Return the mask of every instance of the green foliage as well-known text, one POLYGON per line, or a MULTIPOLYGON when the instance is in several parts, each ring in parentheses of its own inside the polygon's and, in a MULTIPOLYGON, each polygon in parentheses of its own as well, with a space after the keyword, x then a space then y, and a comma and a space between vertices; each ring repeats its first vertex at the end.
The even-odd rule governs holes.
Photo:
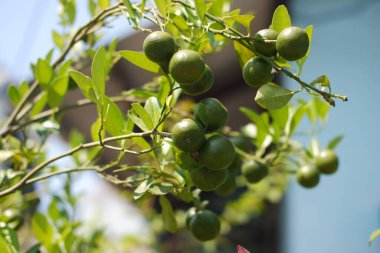
MULTIPOLYGON (((79 28, 75 27, 76 13, 76 0, 60 0, 59 22, 62 27, 51 32, 58 58, 51 49, 45 57, 32 64, 35 82, 9 86, 6 92, 14 110, 0 128, 0 225, 0 252, 111 252, 113 245, 102 231, 92 230, 85 236, 79 232, 84 225, 75 219, 78 197, 71 193, 72 173, 91 169, 108 182, 119 187, 126 197, 135 201, 150 221, 155 235, 165 230, 171 233, 181 233, 187 222, 187 228, 200 242, 225 236, 231 226, 247 222, 264 211, 267 203, 278 203, 283 197, 289 178, 301 174, 298 179, 305 188, 315 186, 320 176, 318 171, 304 176, 302 168, 314 168, 318 163, 317 158, 323 151, 315 137, 308 146, 301 145, 294 136, 299 133, 305 134, 299 127, 305 118, 310 121, 306 133, 314 137, 326 124, 330 107, 338 99, 346 101, 346 97, 332 93, 332 84, 325 74, 308 83, 301 78, 302 70, 310 52, 310 45, 305 55, 293 64, 276 52, 277 37, 251 36, 251 24, 254 19, 253 15, 232 9, 233 0, 191 1, 156 0, 152 1, 118 1, 113 6, 110 0, 89 0, 88 4, 91 20, 79 28), (181 98, 183 93, 195 96, 207 93, 214 81, 214 72, 203 60, 204 55, 217 53, 232 42, 245 79, 249 85, 259 88, 253 96, 257 104, 267 110, 260 113, 249 107, 240 107, 240 112, 247 116, 248 123, 233 132, 227 125, 229 115, 224 105, 214 98, 207 98, 198 103, 181 98), (157 26, 170 40, 169 56, 160 50, 160 45, 143 52, 128 50, 116 51, 117 39, 113 40, 108 47, 98 46, 102 28, 112 24, 113 19, 123 14, 128 24, 136 30, 152 34, 151 30, 142 27, 143 18, 157 26), (98 115, 87 132, 70 129, 69 140, 71 149, 53 157, 48 157, 46 151, 50 136, 61 133, 65 112, 90 106, 98 115), (109 96, 108 87, 113 85, 110 73, 114 65, 122 58, 155 76, 150 83, 109 96), (67 174, 63 191, 55 196, 47 189, 50 199, 47 211, 39 211, 36 192, 20 191, 34 183, 61 174, 67 174), (211 200, 201 191, 211 191, 222 196, 228 196, 219 216, 205 209, 211 200), (290 90, 272 82, 274 76, 281 73, 299 84, 298 90, 290 90), (184 129, 176 132, 176 126, 184 121, 191 121, 200 142, 195 145, 194 136, 187 136, 184 129), (37 242, 28 249, 19 238, 21 229, 29 230, 32 238, 37 242), (176 206, 177 201, 187 202, 193 212, 186 222, 182 222, 183 212, 176 206), (70 89, 79 89, 84 98, 69 104, 66 100, 70 89), (69 156, 73 157, 73 168, 62 168, 57 161, 69 156), (294 95, 303 91, 313 95, 305 101, 292 99, 294 95), (78 55, 72 52, 76 43, 83 43, 86 49, 78 55), (161 53, 166 62, 148 60, 161 53), (251 61, 260 61, 260 66, 249 69, 251 61), (107 152, 112 154, 112 162, 101 157, 107 152), (158 212, 151 207, 156 203, 161 207, 158 212), (86 67, 91 69, 91 76, 87 76, 86 67), (182 145, 176 140, 179 135, 182 139, 182 145), (259 39, 261 46, 256 48, 259 39)), ((292 25, 286 6, 280 5, 274 12, 270 28, 279 33, 292 25)), ((330 141, 325 149, 333 150, 344 137, 338 136, 330 141)), ((126 245, 143 242, 125 239, 119 243, 125 252, 126 245)), ((308 26, 305 31, 311 43, 313 26, 308 26)))

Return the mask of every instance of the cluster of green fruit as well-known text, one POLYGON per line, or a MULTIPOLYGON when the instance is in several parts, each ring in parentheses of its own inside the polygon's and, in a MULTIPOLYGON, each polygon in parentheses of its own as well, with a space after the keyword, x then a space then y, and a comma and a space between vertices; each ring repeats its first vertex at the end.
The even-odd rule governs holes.
POLYGON ((319 153, 319 155, 315 157, 313 164, 304 165, 297 170, 296 177, 299 184, 306 188, 312 188, 316 186, 319 182, 320 178, 320 174, 332 174, 336 172, 339 164, 337 155, 334 151, 327 149, 319 153))
POLYGON ((194 96, 202 94, 210 89, 214 81, 213 73, 209 67, 204 61, 200 54, 193 50, 177 50, 176 44, 174 38, 169 33, 161 31, 156 31, 149 34, 145 39, 143 45, 144 52, 147 58, 156 63, 167 73, 169 73, 172 77, 180 86, 184 93, 194 96))
MULTIPOLYGON (((265 57, 275 57, 277 54, 287 61, 295 61, 300 59, 306 55, 309 47, 309 38, 306 32, 302 29, 298 27, 287 27, 279 33, 271 29, 264 29, 257 32, 253 38, 255 43, 253 45, 257 53, 258 53, 265 57)), ((256 56, 246 62, 243 68, 243 78, 248 85, 254 87, 259 87, 272 81, 274 77, 271 63, 262 57, 256 56)))

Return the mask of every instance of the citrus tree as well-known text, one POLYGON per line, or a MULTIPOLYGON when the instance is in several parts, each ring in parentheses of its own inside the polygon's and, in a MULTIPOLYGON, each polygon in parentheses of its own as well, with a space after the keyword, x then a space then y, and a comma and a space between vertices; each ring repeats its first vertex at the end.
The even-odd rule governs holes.
POLYGON ((335 105, 335 100, 348 101, 345 96, 335 94, 327 76, 323 75, 308 82, 301 77, 303 66, 309 54, 312 38, 313 26, 301 28, 292 24, 286 7, 282 5, 275 10, 270 27, 254 34, 250 32, 253 16, 231 9, 231 0, 187 0, 125 1, 89 0, 89 9, 93 18, 77 29, 73 29, 76 13, 75 0, 59 0, 63 10, 60 14, 60 24, 65 28, 63 33, 53 32, 54 50, 60 54, 55 58, 52 50, 32 64, 34 82, 8 86, 8 96, 14 109, 2 124, 0 131, 0 211, 0 252, 110 252, 102 231, 92 231, 87 237, 79 232, 81 225, 74 217, 77 200, 71 190, 72 173, 92 170, 105 180, 126 192, 126 196, 135 201, 155 227, 154 232, 186 233, 200 242, 211 241, 215 246, 231 226, 244 223, 261 211, 266 202, 279 202, 290 178, 294 176, 301 186, 311 188, 317 185, 322 175, 334 173, 338 167, 338 157, 333 150, 342 137, 333 138, 327 147, 320 148, 316 139, 311 139, 309 147, 293 139, 302 118, 308 118, 311 129, 318 130, 325 125, 330 107, 335 105), (246 106, 239 109, 250 122, 234 132, 228 126, 229 110, 216 98, 206 98, 187 107, 179 106, 182 94, 196 96, 207 93, 214 83, 213 69, 204 62, 203 56, 219 53, 222 48, 233 43, 246 85, 252 86, 252 98, 265 110, 261 114, 246 106), (85 105, 92 105, 98 116, 86 134, 72 129, 69 138, 71 149, 53 157, 46 155, 47 141, 51 135, 60 133, 62 115, 71 110, 78 110, 85 105), (122 92, 117 96, 107 96, 110 72, 117 61, 127 61, 157 76, 149 84, 122 92), (124 50, 116 51, 117 40, 107 46, 99 45, 100 29, 109 26, 116 16, 125 16, 125 21, 136 31, 146 33, 146 38, 141 43, 141 51, 124 50), (38 197, 34 191, 35 183, 63 174, 67 176, 63 195, 53 195, 46 213, 36 210, 38 197), (202 192, 211 192, 224 197, 234 195, 226 201, 222 213, 217 214, 207 207, 210 201, 202 192), (272 82, 278 74, 292 80, 300 86, 297 90, 290 90, 272 82), (84 97, 71 105, 64 102, 68 89, 79 89, 84 97), (60 168, 55 161, 71 156, 76 165, 71 168, 60 168), (70 53, 77 43, 85 43, 86 49, 79 58, 70 53), (100 158, 106 150, 116 154, 116 160, 104 163, 100 158), (310 94, 307 100, 290 100, 301 91, 310 94), (125 112, 118 106, 117 102, 130 102, 130 109, 125 112), (91 77, 82 72, 86 62, 91 62, 91 77), (172 205, 173 201, 186 203, 189 208, 185 210, 172 205), (85 141, 84 135, 90 135, 92 140, 85 141), (161 208, 152 208, 156 201, 161 208))

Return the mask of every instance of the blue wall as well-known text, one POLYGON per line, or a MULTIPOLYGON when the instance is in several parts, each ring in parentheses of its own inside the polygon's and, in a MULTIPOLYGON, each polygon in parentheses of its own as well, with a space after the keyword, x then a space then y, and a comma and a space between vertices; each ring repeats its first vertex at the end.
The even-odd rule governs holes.
POLYGON ((319 186, 311 190, 303 189, 293 181, 287 194, 284 214, 283 247, 285 253, 369 253, 380 252, 380 238, 369 248, 368 239, 371 232, 380 227, 380 156, 379 152, 380 134, 380 83, 378 74, 380 73, 380 1, 341 0, 329 1, 292 0, 290 6, 293 25, 304 27, 314 23, 314 35, 311 54, 304 68, 303 78, 309 81, 321 74, 328 74, 334 91, 349 96, 349 102, 338 102, 336 107, 331 110, 328 126, 319 137, 324 145, 334 136, 343 133, 346 137, 337 149, 341 163, 338 173, 332 176, 323 176, 319 186))

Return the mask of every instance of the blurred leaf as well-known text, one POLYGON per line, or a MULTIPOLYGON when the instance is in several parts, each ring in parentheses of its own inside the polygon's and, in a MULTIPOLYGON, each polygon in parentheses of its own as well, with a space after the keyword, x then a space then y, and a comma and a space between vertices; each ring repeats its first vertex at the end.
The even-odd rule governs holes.
POLYGON ((25 95, 29 90, 29 85, 26 81, 22 81, 18 88, 19 92, 21 98, 23 98, 25 95))
POLYGON ((104 9, 110 6, 110 0, 99 0, 98 2, 101 9, 104 9))
POLYGON ((239 110, 249 118, 252 122, 256 124, 256 137, 255 135, 256 141, 256 145, 258 146, 262 146, 262 145, 269 134, 269 127, 263 119, 258 113, 254 111, 249 108, 245 107, 240 107, 240 109, 239 110))
POLYGON ((235 52, 237 55, 241 68, 243 69, 244 66, 247 61, 255 56, 253 52, 236 41, 233 42, 234 46, 235 52))
POLYGON ((44 245, 48 245, 53 243, 54 239, 54 230, 52 226, 44 215, 39 212, 37 212, 33 215, 32 220, 32 230, 34 235, 39 242, 40 242, 44 245))
POLYGON ((144 53, 135 51, 125 50, 119 52, 121 56, 133 64, 141 68, 156 74, 164 74, 159 65, 151 61, 146 57, 144 53))
POLYGON ((95 103, 97 103, 97 99, 93 97, 90 97, 89 92, 90 89, 93 85, 93 80, 89 77, 80 72, 76 71, 69 71, 69 74, 72 79, 73 79, 80 89, 83 95, 90 100, 95 103))
POLYGON ((297 61, 298 69, 299 67, 298 73, 301 74, 303 69, 303 66, 307 58, 308 58, 311 46, 312 40, 313 26, 311 25, 305 29, 306 34, 307 33, 309 40, 309 46, 307 52, 305 56, 298 60, 297 61))
POLYGON ((270 83, 260 87, 256 94, 255 101, 262 107, 266 109, 272 110, 279 109, 287 104, 294 94, 294 92, 277 85, 272 83, 270 83))
POLYGON ((15 106, 20 102, 21 98, 20 93, 19 95, 19 91, 14 85, 10 85, 7 90, 7 95, 9 98, 13 106, 15 106))
POLYGON ((378 229, 374 231, 371 235, 369 239, 369 245, 371 245, 376 238, 380 236, 380 229, 378 229))
POLYGON ((272 21, 271 28, 279 33, 284 29, 291 26, 291 21, 287 8, 283 5, 279 5, 276 9, 273 15, 272 21))
POLYGON ((48 101, 48 95, 46 91, 45 91, 41 93, 41 97, 35 102, 32 108, 31 115, 32 116, 34 116, 42 111, 45 107, 48 101))
POLYGON ((339 143, 341 142, 344 137, 344 135, 340 135, 331 140, 330 141, 327 146, 327 150, 328 149, 334 150, 339 143))
POLYGON ((104 97, 104 107, 105 107, 104 111, 106 112, 107 107, 108 111, 106 116, 104 125, 106 130, 110 135, 115 136, 122 134, 125 127, 125 120, 123 115, 121 112, 119 107, 111 100, 108 97, 104 97))
POLYGON ((140 127, 143 131, 148 131, 154 128, 153 123, 147 111, 141 105, 137 103, 133 103, 129 115, 136 125, 140 127), (138 119, 136 119, 135 115, 136 117, 137 115, 138 119))
POLYGON ((166 18, 167 13, 167 9, 171 4, 171 0, 155 0, 156 5, 158 9, 164 18, 165 16, 166 18))
POLYGON ((35 70, 35 77, 37 81, 38 81, 42 88, 46 90, 47 89, 49 84, 52 79, 54 73, 53 68, 45 61, 46 60, 38 59, 35 70))
POLYGON ((288 106, 287 106, 282 107, 282 108, 274 110, 269 110, 269 114, 270 114, 273 120, 273 123, 278 125, 281 129, 285 129, 286 125, 288 121, 289 112, 287 111, 289 110, 288 106))
POLYGON ((169 183, 164 183, 164 182, 162 183, 155 183, 150 186, 149 191, 151 193, 154 195, 164 195, 170 192, 170 191, 173 187, 173 185, 169 183))
POLYGON ((16 151, 12 150, 0 150, 0 163, 2 163, 9 159, 10 158, 14 155, 16 151))
POLYGON ((15 253, 15 251, 13 251, 7 241, 1 234, 0 232, 0 248, 2 253, 15 253))
POLYGON ((322 75, 318 77, 310 83, 310 85, 315 86, 316 84, 320 84, 322 88, 327 88, 329 91, 330 94, 331 92, 330 82, 327 76, 326 75, 322 75))
POLYGON ((101 46, 97 51, 93 59, 91 70, 94 87, 96 87, 96 88, 98 92, 101 96, 105 94, 105 90, 106 66, 105 62, 106 64, 105 50, 104 46, 101 46))
POLYGON ((145 180, 141 183, 140 184, 135 190, 133 194, 133 198, 136 200, 143 196, 148 189, 149 189, 153 182, 152 178, 148 178, 150 179, 145 180))
POLYGON ((290 127, 288 135, 291 136, 295 131, 295 130, 299 124, 303 117, 306 110, 306 108, 304 105, 300 105, 299 107, 295 109, 294 113, 290 116, 291 120, 290 123, 290 127))
POLYGON ((156 97, 151 97, 146 100, 144 107, 144 108, 148 113, 152 121, 153 125, 155 125, 158 123, 161 113, 161 109, 162 107, 160 103, 156 97))
POLYGON ((38 253, 42 252, 40 250, 41 245, 42 244, 38 243, 34 245, 28 249, 25 253, 38 253))
POLYGON ((162 216, 164 228, 169 232, 173 233, 177 231, 177 223, 174 214, 172 206, 169 200, 164 196, 160 196, 159 198, 159 202, 162 210, 162 216))
POLYGON ((204 0, 194 0, 195 7, 198 15, 201 21, 203 21, 205 16, 206 10, 206 1, 204 0))
POLYGON ((60 105, 62 102, 67 90, 68 86, 68 76, 65 76, 54 79, 48 89, 48 102, 50 106, 52 108, 60 105))
POLYGON ((253 20, 255 16, 253 15, 238 15, 234 16, 228 16, 223 18, 223 20, 224 20, 231 24, 231 27, 235 21, 236 22, 240 24, 246 29, 249 34, 250 30, 250 27, 251 23, 253 20))
POLYGON ((55 44, 58 48, 62 49, 64 46, 64 39, 62 37, 57 31, 53 30, 52 33, 52 37, 55 44))

